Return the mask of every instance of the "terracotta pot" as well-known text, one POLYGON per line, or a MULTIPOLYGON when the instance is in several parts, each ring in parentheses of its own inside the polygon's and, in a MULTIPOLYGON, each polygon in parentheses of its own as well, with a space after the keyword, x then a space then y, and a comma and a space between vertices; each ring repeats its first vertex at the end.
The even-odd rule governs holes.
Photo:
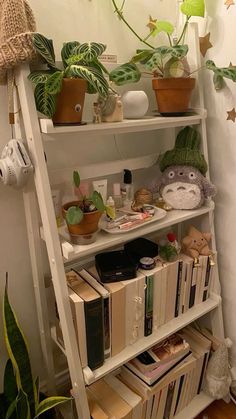
POLYGON ((62 125, 79 124, 81 123, 83 109, 86 90, 87 90, 87 82, 82 79, 71 79, 63 79, 62 84, 62 89, 58 96, 57 100, 57 104, 56 111, 52 119, 54 124, 62 125))
POLYGON ((165 78, 161 79, 152 79, 152 85, 156 95, 157 104, 159 112, 164 116, 180 116, 189 110, 189 104, 191 96, 192 91, 195 86, 195 78, 165 78))
MULTIPOLYGON (((69 231, 71 235, 87 235, 93 233, 95 233, 98 229, 98 223, 100 219, 102 214, 100 211, 97 210, 89 213, 84 213, 84 216, 82 220, 79 224, 73 225, 67 223, 67 226, 69 231)), ((72 206, 78 206, 80 202, 81 201, 72 201, 63 205, 62 210, 62 214, 64 218, 65 220, 66 218, 66 213, 68 209, 72 206)))

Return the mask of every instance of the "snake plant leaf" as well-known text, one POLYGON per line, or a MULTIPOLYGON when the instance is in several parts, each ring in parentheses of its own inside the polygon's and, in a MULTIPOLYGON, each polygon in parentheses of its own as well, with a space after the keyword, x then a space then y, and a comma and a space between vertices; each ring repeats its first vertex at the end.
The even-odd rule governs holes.
POLYGON ((78 188, 80 185, 80 176, 78 171, 73 171, 73 179, 74 185, 78 188))
POLYGON ((46 91, 45 84, 41 83, 40 83, 38 84, 37 84, 35 89, 34 94, 36 105, 37 110, 45 115, 49 118, 52 118, 55 112, 56 108, 56 97, 55 95, 51 95, 46 91))
POLYGON ((33 35, 33 44, 38 53, 42 56, 47 63, 49 67, 54 68, 56 69, 55 56, 53 45, 53 41, 52 40, 47 38, 41 34, 37 33, 33 35))
POLYGON ((154 37, 160 33, 163 32, 170 35, 174 32, 174 27, 170 22, 166 21, 157 21, 154 25, 153 29, 152 30, 151 35, 154 37))
POLYGON ((48 78, 45 84, 45 91, 51 95, 53 95, 57 94, 61 91, 62 87, 62 81, 64 76, 64 72, 62 71, 56 71, 48 78))
POLYGON ((19 393, 17 399, 17 417, 21 419, 30 419, 32 418, 27 394, 21 389, 20 388, 19 393))
POLYGON ((113 81, 116 85, 121 86, 127 83, 134 83, 139 81, 141 77, 141 73, 136 64, 132 63, 126 63, 119 66, 110 72, 110 73, 109 77, 111 81, 113 81))
MULTIPOLYGON (((90 86, 91 85, 94 90, 94 91, 98 92, 101 96, 106 97, 108 94, 109 87, 108 83, 100 71, 91 67, 87 67, 80 65, 71 65, 70 67, 69 76, 81 78, 87 80, 90 86)), ((87 92, 91 93, 89 90, 87 92)))
POLYGON ((90 43, 85 43, 81 44, 75 48, 74 53, 77 54, 84 54, 84 58, 88 64, 101 55, 106 49, 106 45, 101 43, 92 42, 90 43))
POLYGON ((66 216, 66 220, 68 224, 74 225, 79 224, 82 220, 84 215, 83 214, 82 210, 77 206, 71 206, 67 211, 66 216))
POLYGON ((4 393, 7 404, 9 405, 16 399, 18 392, 16 381, 16 379, 12 363, 10 359, 8 359, 5 369, 4 374, 4 393))
POLYGON ((37 411, 39 403, 39 377, 36 377, 34 385, 35 393, 35 411, 37 411))
POLYGON ((195 16, 204 17, 205 11, 205 1, 203 0, 184 0, 182 4, 181 5, 181 12, 187 16, 195 16))
POLYGON ((12 418, 17 419, 18 419, 17 410, 17 404, 18 402, 17 397, 10 405, 7 410, 6 415, 3 417, 6 419, 11 419, 9 418, 14 419, 12 418))
POLYGON ((103 200, 103 199, 100 193, 96 191, 93 191, 92 196, 91 194, 91 199, 93 203, 97 209, 98 211, 103 212, 105 211, 105 206, 103 200))
POLYGON ((43 70, 39 71, 35 71, 31 72, 28 76, 28 79, 35 85, 39 84, 40 83, 46 83, 46 82, 51 75, 55 73, 54 72, 50 70, 43 70))
POLYGON ((28 350, 26 341, 23 332, 21 330, 14 312, 9 302, 7 291, 7 285, 5 289, 3 307, 3 317, 4 333, 5 341, 8 353, 12 363, 16 376, 16 380, 18 389, 22 389, 22 392, 27 395, 31 414, 33 417, 35 413, 35 396, 34 385, 31 368, 28 350))
POLYGON ((72 399, 68 397, 56 396, 52 397, 49 397, 40 402, 38 408, 34 417, 34 419, 39 418, 37 417, 48 410, 53 408, 58 405, 62 403, 64 403, 72 399))
POLYGON ((77 41, 69 41, 71 42, 64 43, 61 52, 61 56, 64 67, 64 68, 67 67, 67 60, 73 55, 74 55, 75 48, 79 46, 81 44, 77 41))

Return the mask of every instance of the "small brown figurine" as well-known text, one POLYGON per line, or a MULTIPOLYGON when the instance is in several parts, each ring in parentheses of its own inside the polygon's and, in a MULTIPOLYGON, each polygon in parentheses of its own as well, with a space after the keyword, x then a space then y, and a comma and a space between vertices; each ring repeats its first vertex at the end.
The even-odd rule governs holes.
POLYGON ((182 246, 183 252, 193 258, 198 258, 200 254, 201 255, 209 256, 212 252, 209 247, 208 244, 210 242, 211 238, 211 233, 203 233, 198 230, 194 227, 190 226, 187 236, 183 238, 182 242, 182 246))

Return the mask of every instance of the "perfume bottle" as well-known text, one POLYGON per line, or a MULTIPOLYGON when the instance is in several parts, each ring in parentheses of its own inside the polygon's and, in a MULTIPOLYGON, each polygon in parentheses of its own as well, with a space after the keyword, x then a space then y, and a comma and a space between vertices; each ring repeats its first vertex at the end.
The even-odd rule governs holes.
POLYGON ((132 209, 131 208, 131 205, 133 201, 133 191, 132 174, 130 170, 128 169, 124 169, 124 173, 123 184, 121 188, 121 191, 123 203, 123 207, 128 210, 132 209))

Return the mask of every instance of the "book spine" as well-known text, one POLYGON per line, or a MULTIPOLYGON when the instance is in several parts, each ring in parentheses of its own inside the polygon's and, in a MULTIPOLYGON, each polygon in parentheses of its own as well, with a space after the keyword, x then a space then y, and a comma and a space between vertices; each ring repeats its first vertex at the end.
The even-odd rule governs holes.
POLYGON ((103 365, 104 361, 104 341, 103 318, 103 308, 102 299, 101 297, 97 299, 89 302, 84 303, 85 318, 86 328, 86 338, 87 348, 88 364, 91 369, 95 369, 103 365))
POLYGON ((148 335, 152 334, 153 320, 153 275, 149 275, 151 276, 146 276, 145 285, 146 283, 145 294, 145 307, 144 326, 144 336, 148 336, 148 335))
POLYGON ((109 358, 111 355, 111 326, 110 317, 111 313, 110 306, 110 298, 108 297, 104 298, 103 299, 103 318, 104 338, 104 354, 105 358, 109 358))
POLYGON ((193 266, 192 272, 191 285, 190 291, 189 304, 189 308, 193 307, 193 306, 195 302, 196 289, 197 277, 197 266, 193 266))
POLYGON ((176 316, 177 318, 181 311, 180 302, 181 290, 182 286, 182 282, 183 278, 182 279, 183 271, 183 261, 180 260, 178 264, 178 269, 177 286, 176 295, 175 312, 175 318, 176 316))

